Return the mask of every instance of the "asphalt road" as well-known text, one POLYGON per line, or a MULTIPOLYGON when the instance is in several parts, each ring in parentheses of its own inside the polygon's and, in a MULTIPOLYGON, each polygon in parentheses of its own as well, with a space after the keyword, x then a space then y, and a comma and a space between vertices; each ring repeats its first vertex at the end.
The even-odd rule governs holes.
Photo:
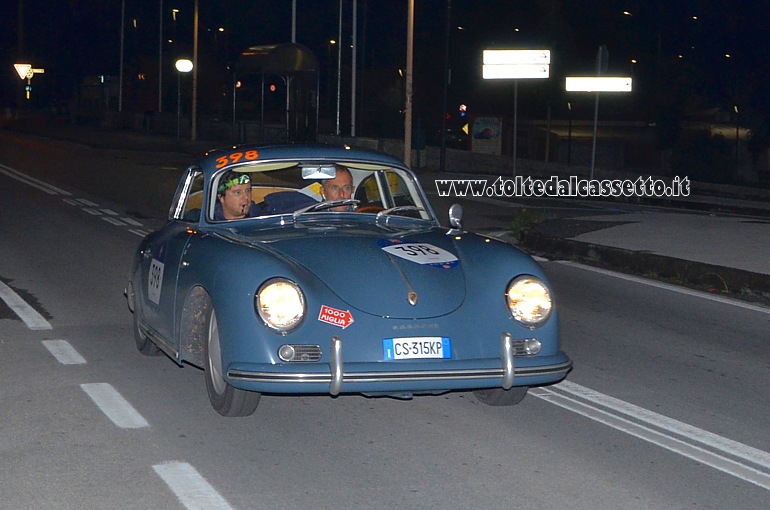
MULTIPOLYGON (((0 509, 55 508, 414 509, 607 508, 630 509, 728 508, 763 509, 770 507, 770 417, 770 345, 767 341, 770 310, 737 302, 714 301, 709 296, 564 262, 542 262, 554 284, 561 315, 564 347, 576 364, 566 383, 533 390, 520 405, 501 409, 480 404, 468 393, 400 400, 358 397, 263 397, 255 416, 243 419, 222 418, 209 407, 202 371, 188 366, 181 368, 165 357, 144 358, 134 347, 129 314, 122 292, 133 251, 144 232, 161 222, 185 159, 173 154, 153 155, 94 150, 0 133, 0 367, 0 509)), ((493 215, 488 205, 466 204, 470 214, 482 209, 493 215)))

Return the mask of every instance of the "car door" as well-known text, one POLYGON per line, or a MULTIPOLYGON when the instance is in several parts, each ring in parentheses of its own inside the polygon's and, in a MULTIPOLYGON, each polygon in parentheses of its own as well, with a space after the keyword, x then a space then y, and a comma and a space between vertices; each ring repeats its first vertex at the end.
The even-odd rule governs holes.
POLYGON ((176 351, 175 331, 175 306, 177 290, 177 279, 181 260, 187 244, 198 223, 200 216, 203 174, 195 168, 190 168, 182 179, 170 212, 169 222, 152 237, 144 249, 142 267, 143 280, 147 283, 142 290, 145 304, 144 315, 147 324, 151 327, 157 338, 171 348, 176 351))

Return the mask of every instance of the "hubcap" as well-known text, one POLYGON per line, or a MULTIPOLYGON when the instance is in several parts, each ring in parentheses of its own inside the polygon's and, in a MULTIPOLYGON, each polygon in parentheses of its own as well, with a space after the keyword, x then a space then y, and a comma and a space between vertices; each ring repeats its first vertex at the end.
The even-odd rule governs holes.
POLYGON ((218 326, 215 313, 212 311, 209 329, 208 342, 208 361, 209 377, 213 387, 218 395, 223 394, 226 388, 226 383, 222 374, 221 352, 219 339, 218 326))

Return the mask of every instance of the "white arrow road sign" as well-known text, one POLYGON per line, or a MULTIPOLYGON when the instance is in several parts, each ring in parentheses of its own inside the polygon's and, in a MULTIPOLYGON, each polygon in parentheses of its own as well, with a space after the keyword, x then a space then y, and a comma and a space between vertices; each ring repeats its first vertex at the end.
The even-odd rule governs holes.
POLYGON ((30 64, 18 63, 13 65, 21 79, 24 79, 28 77, 28 73, 31 71, 32 65, 30 64))

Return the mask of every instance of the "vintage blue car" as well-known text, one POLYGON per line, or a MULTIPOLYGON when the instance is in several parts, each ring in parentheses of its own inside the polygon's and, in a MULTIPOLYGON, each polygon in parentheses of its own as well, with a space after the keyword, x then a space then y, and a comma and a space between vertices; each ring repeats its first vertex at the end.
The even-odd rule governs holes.
POLYGON ((479 400, 490 405, 513 405, 525 397, 528 387, 556 383, 564 378, 573 365, 560 347, 557 312, 549 284, 540 267, 529 256, 503 242, 462 231, 460 206, 450 208, 450 229, 440 226, 414 174, 398 158, 345 146, 244 146, 209 152, 184 172, 171 207, 167 224, 140 242, 125 291, 133 318, 136 345, 142 354, 165 353, 180 364, 187 363, 203 368, 211 405, 223 416, 245 416, 254 412, 262 394, 357 394, 409 398, 416 394, 438 394, 452 390, 473 391, 479 400))

